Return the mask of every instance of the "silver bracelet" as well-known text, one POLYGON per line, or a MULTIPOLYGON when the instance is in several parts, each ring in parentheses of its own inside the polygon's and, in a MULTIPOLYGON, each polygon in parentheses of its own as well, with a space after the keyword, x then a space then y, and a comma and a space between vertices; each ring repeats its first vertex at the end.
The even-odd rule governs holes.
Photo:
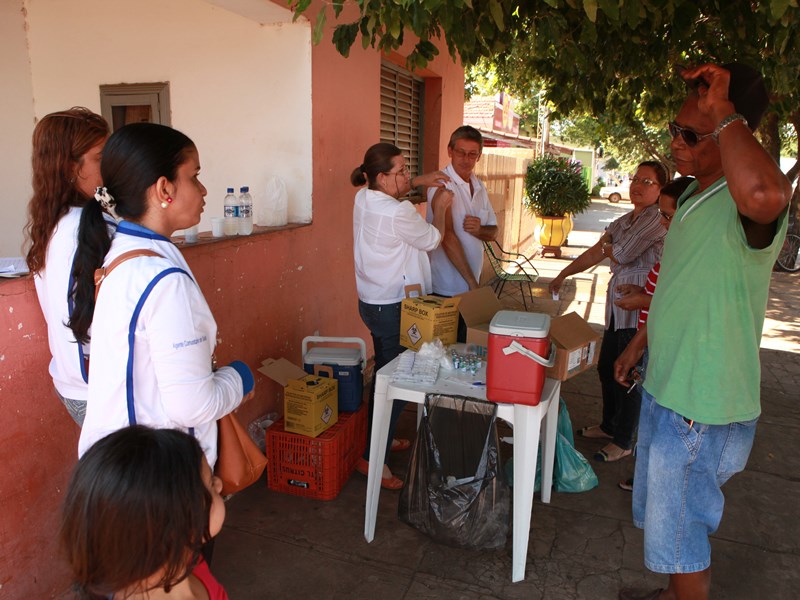
POLYGON ((714 140, 719 146, 719 136, 722 131, 728 126, 736 121, 740 121, 749 127, 747 120, 742 114, 736 113, 732 113, 723 119, 716 128, 712 134, 714 140))

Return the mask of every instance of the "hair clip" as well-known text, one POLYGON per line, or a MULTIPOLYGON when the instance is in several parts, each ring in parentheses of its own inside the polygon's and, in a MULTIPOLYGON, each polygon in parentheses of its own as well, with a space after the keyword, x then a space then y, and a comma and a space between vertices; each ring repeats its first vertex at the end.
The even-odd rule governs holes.
POLYGON ((103 209, 107 211, 111 211, 115 206, 115 201, 114 197, 110 194, 105 186, 100 186, 102 187, 97 187, 94 196, 95 200, 99 202, 103 209))

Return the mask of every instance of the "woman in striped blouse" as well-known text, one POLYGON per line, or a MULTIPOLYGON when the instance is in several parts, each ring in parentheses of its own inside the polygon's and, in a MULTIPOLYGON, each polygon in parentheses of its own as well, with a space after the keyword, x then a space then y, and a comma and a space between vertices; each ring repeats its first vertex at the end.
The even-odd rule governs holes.
POLYGON ((608 284, 606 299, 605 332, 598 362, 598 369, 603 399, 603 418, 600 424, 581 429, 578 433, 589 438, 610 440, 608 444, 595 454, 595 459, 607 462, 617 461, 631 454, 640 403, 639 388, 627 388, 614 381, 613 363, 636 332, 638 311, 622 309, 613 303, 619 295, 618 286, 629 284, 644 286, 649 270, 660 260, 666 230, 661 226, 657 203, 661 187, 667 183, 668 173, 663 164, 648 160, 639 165, 631 181, 630 194, 633 210, 611 223, 598 242, 565 267, 550 284, 550 292, 557 293, 566 277, 582 272, 596 265, 606 258, 610 260, 612 276, 608 284))

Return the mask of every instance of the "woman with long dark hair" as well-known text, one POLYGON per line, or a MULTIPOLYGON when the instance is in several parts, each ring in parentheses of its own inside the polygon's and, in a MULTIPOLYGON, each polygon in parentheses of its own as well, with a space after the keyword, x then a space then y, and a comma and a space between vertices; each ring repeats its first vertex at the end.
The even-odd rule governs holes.
POLYGON ((38 298, 48 327, 48 340, 52 357, 49 368, 56 392, 69 413, 79 426, 83 423, 88 392, 87 377, 83 348, 66 325, 71 315, 72 265, 77 243, 77 234, 82 207, 93 198, 96 187, 101 186, 100 161, 103 147, 109 134, 109 127, 103 118, 83 107, 75 107, 68 110, 48 114, 39 121, 33 132, 32 173, 33 195, 28 206, 29 217, 26 232, 28 246, 27 265, 33 275, 38 298))
POLYGON ((238 361, 216 370, 211 367, 218 326, 182 254, 169 239, 173 232, 199 223, 207 190, 199 180, 200 163, 197 148, 185 134, 164 125, 137 123, 120 128, 109 139, 104 150, 101 168, 104 185, 83 209, 75 265, 75 307, 69 324, 78 341, 88 341, 90 324, 92 349, 87 412, 79 443, 79 454, 83 454, 94 442, 113 431, 129 425, 139 424, 194 432, 213 468, 217 457, 217 419, 233 411, 253 389, 254 378, 248 366, 238 361), (110 242, 102 216, 105 209, 121 218, 114 239, 110 242), (105 268, 96 301, 95 269, 105 268))
MULTIPOLYGON (((445 190, 434 199, 432 224, 427 223, 409 201, 403 199, 415 185, 442 187, 449 177, 440 171, 412 178, 400 149, 389 143, 379 143, 370 147, 365 154, 363 163, 351 173, 351 183, 355 186, 367 186, 358 191, 355 199, 353 223, 355 268, 360 317, 371 332, 375 354, 375 373, 405 350, 400 344, 400 309, 406 285, 421 284, 423 294, 431 293, 431 272, 427 252, 437 247, 443 237, 445 213, 452 203, 452 192, 445 190)), ((397 449, 407 449, 410 442, 393 439, 396 422, 406 402, 394 401, 387 444, 384 454, 382 486, 387 489, 401 489, 403 482, 392 474, 385 461, 394 442, 397 449)), ((365 475, 368 470, 373 399, 371 393, 368 438, 364 456, 357 464, 358 471, 365 475)))

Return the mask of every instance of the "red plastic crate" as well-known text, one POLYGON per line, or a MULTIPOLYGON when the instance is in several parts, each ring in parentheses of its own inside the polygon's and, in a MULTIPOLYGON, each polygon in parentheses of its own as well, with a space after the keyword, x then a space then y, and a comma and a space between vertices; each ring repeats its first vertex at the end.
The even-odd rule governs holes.
POLYGON ((325 500, 332 500, 338 495, 365 449, 367 432, 367 406, 365 402, 358 411, 340 413, 338 422, 330 428, 315 438, 284 431, 283 419, 278 420, 266 430, 267 472, 267 484, 270 489, 288 494, 325 500))

